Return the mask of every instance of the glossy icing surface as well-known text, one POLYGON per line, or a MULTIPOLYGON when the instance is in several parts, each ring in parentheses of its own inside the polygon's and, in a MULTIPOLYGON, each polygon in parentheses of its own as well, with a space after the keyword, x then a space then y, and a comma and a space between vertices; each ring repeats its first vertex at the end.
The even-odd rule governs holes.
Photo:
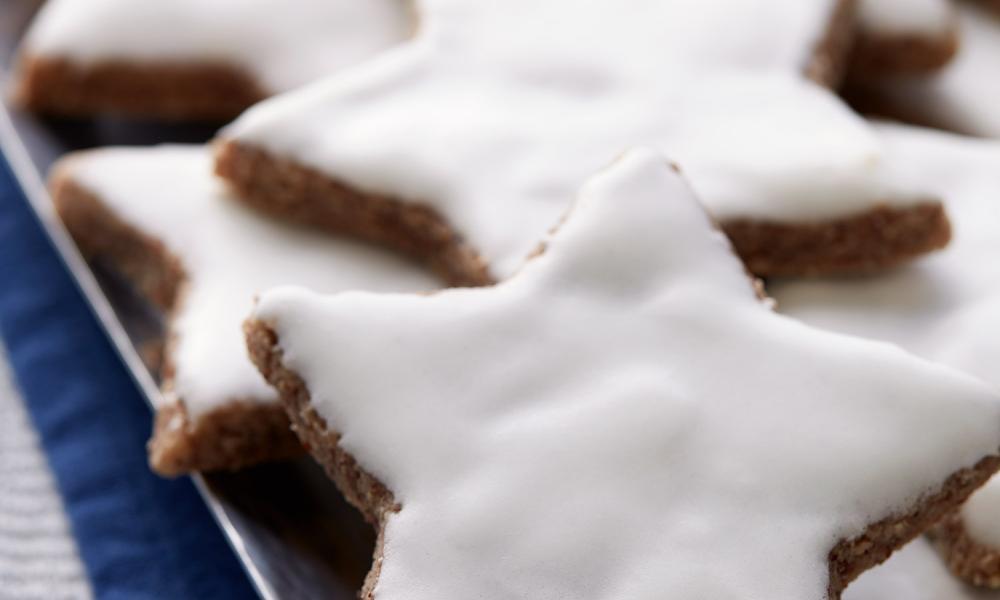
POLYGON ((328 296, 292 287, 264 293, 254 315, 275 329, 286 365, 305 379, 315 408, 362 467, 391 488, 402 509, 388 518, 377 599, 562 598, 795 599, 826 598, 829 551, 840 539, 857 535, 871 522, 902 511, 960 467, 971 465, 1000 444, 1000 404, 996 393, 968 377, 907 355, 895 347, 819 331, 775 314, 757 297, 741 265, 681 178, 653 151, 632 151, 584 187, 572 212, 542 253, 512 278, 492 288, 446 290, 433 295, 344 293, 328 296))

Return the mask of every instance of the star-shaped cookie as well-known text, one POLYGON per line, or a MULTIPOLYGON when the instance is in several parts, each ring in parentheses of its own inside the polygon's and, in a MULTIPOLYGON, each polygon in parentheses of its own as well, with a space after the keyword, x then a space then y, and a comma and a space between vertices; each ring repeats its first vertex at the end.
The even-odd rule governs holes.
POLYGON ((801 273, 879 268, 944 245, 948 226, 939 204, 916 190, 889 190, 876 185, 882 150, 867 125, 815 80, 833 83, 845 57, 853 3, 839 0, 627 0, 518 0, 498 3, 487 0, 426 0, 418 3, 420 27, 416 38, 347 73, 255 107, 224 132, 217 170, 240 190, 240 197, 275 213, 393 243, 425 257, 454 281, 480 283, 508 277, 571 203, 577 184, 632 145, 654 146, 678 162, 751 269, 758 274, 801 273))
POLYGON ((771 312, 682 179, 652 151, 634 151, 586 186, 562 226, 515 276, 494 287, 445 290, 432 295, 346 293, 326 296, 293 287, 265 293, 247 327, 251 355, 289 408, 296 428, 347 494, 382 530, 374 568, 362 596, 382 600, 530 598, 835 599, 847 582, 916 534, 988 477, 1000 461, 1000 396, 966 376, 923 361, 890 346, 815 330, 771 312))
MULTIPOLYGON (((1000 142, 982 141, 907 127, 884 125, 879 128, 897 165, 892 176, 933 189, 945 199, 955 227, 954 240, 946 251, 901 270, 880 277, 775 283, 768 289, 777 299, 781 311, 818 327, 895 343, 917 354, 973 374, 1000 388, 1000 266, 1000 142)), ((973 581, 1000 587, 1000 479, 995 479, 958 514, 951 517, 940 535, 954 570, 973 581)))
POLYGON ((268 220, 232 198, 221 181, 212 176, 210 152, 203 146, 164 146, 152 148, 111 148, 72 154, 56 166, 51 184, 53 196, 65 224, 84 253, 104 260, 132 281, 140 292, 168 313, 163 392, 150 452, 150 464, 161 474, 174 475, 193 470, 234 469, 253 463, 301 453, 301 446, 290 432, 287 419, 275 395, 247 358, 241 325, 256 293, 279 284, 299 284, 332 292, 353 289, 392 291, 433 289, 440 285, 416 266, 385 251, 348 240, 334 240, 323 234, 268 220))
POLYGON ((48 0, 31 26, 20 49, 15 95, 26 107, 47 112, 77 115, 112 113, 172 119, 231 119, 253 103, 274 94, 285 92, 358 62, 408 37, 412 26, 407 0, 162 0, 137 2, 133 0, 48 0))

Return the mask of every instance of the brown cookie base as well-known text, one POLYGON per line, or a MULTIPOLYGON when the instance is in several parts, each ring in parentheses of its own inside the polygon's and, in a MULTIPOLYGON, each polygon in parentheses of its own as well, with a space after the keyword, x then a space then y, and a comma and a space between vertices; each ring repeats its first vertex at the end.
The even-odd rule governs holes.
POLYGON ((1000 16, 1000 0, 978 0, 978 3, 987 8, 995 12, 1000 16))
POLYGON ((292 423, 292 428, 315 459, 324 469, 350 503, 360 511, 366 520, 376 528, 377 534, 372 564, 359 596, 362 600, 372 600, 383 562, 384 528, 391 513, 399 511, 400 507, 386 486, 361 468, 353 457, 339 446, 340 434, 327 428, 325 421, 311 406, 310 397, 306 384, 297 374, 285 368, 282 362, 282 352, 278 347, 276 334, 261 322, 248 322, 245 327, 250 356, 267 381, 277 390, 292 423))
POLYGON ((823 86, 832 89, 838 88, 845 77, 848 69, 851 49, 855 45, 856 29, 857 0, 838 0, 831 16, 825 32, 814 48, 811 60, 804 66, 804 73, 806 77, 823 86))
POLYGON ((937 36, 922 36, 910 34, 895 34, 860 31, 856 38, 855 45, 850 56, 847 72, 848 87, 858 82, 877 80, 884 77, 920 75, 930 74, 946 66, 955 56, 959 50, 960 42, 958 26, 956 21, 947 31, 937 36))
MULTIPOLYGON (((425 261, 441 278, 454 285, 485 285, 494 281, 481 257, 430 208, 357 192, 317 171, 244 144, 223 140, 217 147, 216 171, 234 187, 238 197, 256 208, 276 217, 314 226, 340 234, 346 233, 389 246, 425 261)), ((784 223, 743 220, 722 221, 721 226, 732 241, 735 249, 756 276, 799 276, 873 271, 891 267, 947 245, 950 238, 950 225, 941 203, 929 202, 909 207, 897 208, 881 206, 857 216, 817 223, 784 223)))
MULTIPOLYGON (((921 108, 920 103, 913 100, 913 91, 907 92, 908 84, 916 83, 948 65, 961 49, 960 26, 956 16, 947 32, 935 37, 880 35, 862 32, 858 37, 857 47, 853 51, 847 77, 840 95, 857 111, 866 115, 900 121, 920 126, 954 131, 958 133, 976 136, 978 132, 959 129, 954 122, 921 108)), ((1000 0, 980 0, 980 4, 987 6, 994 4, 1000 11, 1000 0)))
MULTIPOLYGON (((82 117, 103 114, 114 114, 130 117, 169 120, 195 120, 228 121, 268 95, 251 76, 234 66, 219 64, 136 63, 124 61, 109 61, 91 65, 77 64, 70 57, 25 55, 19 56, 14 96, 20 105, 34 111, 64 116, 82 117)), ((850 45, 853 31, 854 0, 839 0, 829 27, 818 44, 812 60, 804 67, 807 76, 824 86, 836 87, 843 76, 846 52, 850 45)))
POLYGON ((19 61, 14 91, 14 100, 27 109, 62 116, 84 117, 102 114, 112 114, 129 117, 174 120, 228 121, 236 117, 246 108, 268 96, 250 76, 238 69, 228 65, 107 62, 90 65, 80 65, 63 58, 37 57, 25 54, 19 61))
MULTIPOLYGON (((277 334, 263 321, 249 321, 245 327, 250 356, 266 379, 277 389, 293 423, 293 428, 352 504, 356 506, 377 529, 379 537, 371 570, 361 593, 362 599, 371 600, 382 562, 382 532, 388 517, 400 508, 385 485, 363 470, 351 456, 338 446, 340 434, 329 429, 321 416, 313 409, 306 383, 283 364, 277 334)), ((828 589, 829 600, 837 600, 848 584, 864 571, 883 562, 894 551, 930 527, 945 514, 962 504, 973 491, 987 481, 1000 466, 1000 457, 991 456, 981 460, 974 466, 962 469, 950 476, 938 490, 926 496, 906 513, 881 520, 872 524, 858 537, 839 541, 828 555, 830 571, 828 589)))
POLYGON ((942 205, 936 201, 904 207, 879 206, 857 216, 816 223, 773 223, 749 220, 723 221, 720 226, 730 239, 737 254, 742 258, 750 272, 762 277, 783 276, 806 276, 873 272, 899 265, 929 252, 946 247, 951 237, 950 223, 942 205))
POLYGON ((951 512, 930 531, 931 538, 950 570, 957 576, 976 586, 1000 589, 1000 550, 981 544, 973 539, 966 528, 960 512, 956 510, 951 512))
POLYGON ((961 469, 951 475, 937 491, 927 495, 906 513, 881 520, 868 526, 864 533, 852 539, 840 541, 829 553, 830 571, 829 597, 836 600, 847 585, 866 570, 884 562, 891 554, 921 533, 928 530, 949 513, 957 510, 973 492, 987 482, 1000 467, 1000 455, 984 457, 973 466, 961 469))
POLYGON ((393 199, 354 190, 311 169, 250 146, 224 141, 217 146, 216 173, 228 181, 236 192, 235 196, 257 209, 280 218, 316 227, 339 235, 348 234, 389 247, 425 262, 443 280, 453 285, 484 285, 494 282, 485 263, 478 255, 435 211, 424 205, 399 202, 393 199))
POLYGON ((291 432, 286 412, 280 404, 263 404, 248 402, 232 402, 192 421, 183 403, 178 402, 157 409, 153 434, 147 446, 150 467, 161 476, 172 477, 196 471, 236 470, 264 462, 294 458, 303 455, 303 446, 291 432))
POLYGON ((50 178, 49 187, 59 215, 81 251, 88 258, 107 257, 118 271, 146 298, 162 310, 169 311, 176 304, 185 275, 179 260, 170 254, 161 242, 146 235, 125 223, 115 215, 93 194, 78 184, 67 171, 73 158, 69 157, 56 165, 50 178))
MULTIPOLYGON (((149 450, 150 465, 160 474, 174 476, 193 471, 232 470, 258 463, 301 455, 304 449, 290 429, 288 420, 281 405, 245 402, 237 399, 193 421, 189 418, 182 399, 176 403, 159 408, 149 450)), ((95 195, 74 181, 67 168, 71 157, 56 167, 50 180, 50 188, 60 217, 82 252, 87 256, 103 258, 130 281, 140 293, 169 314, 182 299, 185 274, 179 260, 168 252, 161 242, 123 222, 95 195)), ((172 386, 173 368, 170 359, 170 343, 168 339, 162 362, 161 376, 165 390, 172 386)))

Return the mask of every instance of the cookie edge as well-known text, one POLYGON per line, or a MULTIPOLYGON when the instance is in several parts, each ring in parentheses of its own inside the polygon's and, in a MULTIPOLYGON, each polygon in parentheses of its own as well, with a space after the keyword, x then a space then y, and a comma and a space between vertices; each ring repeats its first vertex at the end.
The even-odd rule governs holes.
MULTIPOLYGON (((237 198, 274 218, 303 224, 339 235, 347 234, 390 247, 427 263, 434 272, 451 285, 466 286, 488 285, 496 281, 484 259, 431 207, 360 192, 312 168, 272 154, 262 148, 227 139, 216 141, 216 173, 235 189, 237 198)), ((828 275, 872 272, 891 268, 947 246, 951 238, 951 226, 944 207, 938 200, 929 199, 908 206, 894 207, 881 203, 864 212, 841 218, 815 222, 785 222, 731 218, 719 224, 750 271, 759 277, 828 275)))
MULTIPOLYGON (((173 477, 195 471, 238 470, 254 464, 298 457, 305 452, 291 428, 280 402, 270 404, 234 399, 192 420, 181 398, 157 408, 152 436, 148 444, 148 455, 151 468, 160 475, 173 477)), ((57 163, 52 172, 49 185, 57 213, 84 256, 104 258, 146 298, 165 312, 167 319, 183 295, 183 283, 186 278, 181 262, 166 249, 162 242, 122 221, 98 196, 76 181, 72 175, 74 155, 70 155, 57 163)), ((173 374, 168 338, 162 369, 162 391, 169 391, 173 374)))
POLYGON ((922 36, 910 33, 887 33, 869 32, 860 26, 848 59, 845 81, 847 89, 886 77, 915 76, 927 76, 947 66, 957 55, 960 49, 960 34, 957 16, 953 14, 947 29, 937 36, 922 36))
MULTIPOLYGON (((325 421, 312 406, 307 384, 296 372, 285 366, 277 333, 264 321, 251 319, 246 322, 245 329, 250 356, 266 379, 277 389, 293 424, 293 429, 351 504, 359 509, 367 521, 377 528, 377 543, 372 565, 360 595, 364 600, 372 600, 381 567, 384 527, 391 514, 400 510, 391 492, 383 483, 360 467, 355 459, 339 445, 340 434, 328 428, 325 421)), ((943 516, 962 504, 973 491, 987 481, 1000 467, 1000 456, 991 455, 981 459, 973 466, 960 469, 951 474, 938 489, 920 499, 906 512, 870 523, 860 535, 838 541, 828 554, 829 568, 828 598, 838 600, 847 585, 865 571, 885 561, 896 550, 928 529, 943 516)))
POLYGON ((233 119, 250 106, 270 96, 249 73, 235 66, 208 62, 201 64, 190 63, 103 61, 90 65, 77 63, 65 56, 44 57, 24 52, 17 60, 12 95, 15 104, 29 111, 67 117, 86 117, 109 114, 130 118, 172 121, 200 121, 223 122, 233 119))
POLYGON ((436 211, 423 204, 406 202, 354 189, 292 160, 275 156, 262 149, 222 139, 215 144, 215 172, 235 190, 235 197, 257 210, 272 217, 309 226, 336 235, 347 235, 390 248, 406 256, 422 261, 442 280, 453 286, 471 286, 488 285, 495 281, 484 260, 436 211))
POLYGON ((1000 550, 980 543, 973 538, 966 526, 960 510, 954 510, 947 515, 929 532, 929 536, 945 564, 955 576, 975 586, 992 589, 1000 589, 1000 550))

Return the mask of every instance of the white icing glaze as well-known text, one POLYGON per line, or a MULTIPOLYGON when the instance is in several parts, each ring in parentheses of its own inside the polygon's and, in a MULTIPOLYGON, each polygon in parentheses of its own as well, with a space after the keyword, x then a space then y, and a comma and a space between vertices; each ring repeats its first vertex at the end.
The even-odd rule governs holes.
POLYGON ((221 63, 240 67, 256 77, 266 92, 281 93, 357 62, 404 39, 411 28, 405 0, 160 0, 148 1, 122 0, 49 0, 25 37, 27 50, 36 55, 66 58, 85 65, 109 60, 158 63, 221 63))
POLYGON ((891 35, 900 34, 924 36, 935 36, 950 32, 954 24, 954 9, 951 0, 859 0, 858 7, 860 25, 866 32, 877 35, 891 35))
POLYGON ((965 586, 949 572, 929 542, 924 539, 919 539, 912 542, 894 555, 884 564, 864 573, 848 587, 843 596, 843 600, 978 600, 997 599, 997 594, 978 593, 965 586))
POLYGON ((1000 79, 997 75, 997 67, 1000 55, 1000 19, 987 10, 968 2, 960 4, 959 19, 961 44, 958 55, 950 64, 934 75, 923 77, 887 78, 872 84, 873 89, 884 96, 905 115, 911 115, 933 125, 968 134, 989 137, 1000 137, 1000 79))
POLYGON ((826 597, 828 552, 837 540, 860 533, 872 521, 904 509, 954 471, 995 450, 1000 440, 999 397, 971 378, 917 359, 891 346, 815 330, 773 313, 758 298, 723 235, 715 230, 683 181, 652 151, 634 151, 585 187, 572 213, 541 255, 498 287, 448 290, 429 296, 352 293, 324 296, 296 287, 264 293, 254 315, 275 327, 286 364, 305 378, 315 407, 362 467, 388 485, 403 508, 386 523, 384 560, 375 593, 379 600, 531 598, 816 600, 826 597))
MULTIPOLYGON (((954 238, 948 249, 895 272, 871 278, 786 282, 769 286, 782 312, 817 326, 851 334, 894 342, 920 355, 964 370, 1000 387, 1000 254, 1000 143, 974 140, 910 128, 884 125, 880 129, 896 165, 895 176, 928 188, 943 196, 954 227, 954 238)), ((991 500, 975 496, 963 510, 972 534, 1000 549, 1000 502, 995 491, 983 491, 991 500)), ((993 481, 989 488, 995 490, 1000 483, 993 481)))
POLYGON ((828 21, 835 0, 731 0, 630 0, 627 5, 609 0, 511 0, 426 0, 420 4, 421 28, 415 39, 354 70, 254 107, 222 134, 311 167, 358 188, 433 206, 484 255, 496 277, 510 275, 569 206, 577 184, 631 145, 655 146, 679 163, 712 212, 719 218, 746 217, 784 221, 820 220, 857 214, 879 201, 907 202, 913 195, 901 197, 875 186, 881 148, 866 125, 829 92, 801 78, 801 72, 828 21))
POLYGON ((180 397, 193 417, 234 400, 273 402, 277 397, 249 361, 241 327, 257 293, 275 285, 298 284, 332 292, 356 288, 382 291, 435 289, 439 285, 418 268, 381 250, 269 221, 228 196, 222 183, 212 176, 210 152, 202 146, 163 146, 145 149, 104 149, 75 155, 68 167, 71 178, 92 192, 123 221, 163 243, 168 251, 181 260, 188 281, 170 326, 176 345, 170 350, 175 369, 174 390, 168 390, 167 401, 180 397))

